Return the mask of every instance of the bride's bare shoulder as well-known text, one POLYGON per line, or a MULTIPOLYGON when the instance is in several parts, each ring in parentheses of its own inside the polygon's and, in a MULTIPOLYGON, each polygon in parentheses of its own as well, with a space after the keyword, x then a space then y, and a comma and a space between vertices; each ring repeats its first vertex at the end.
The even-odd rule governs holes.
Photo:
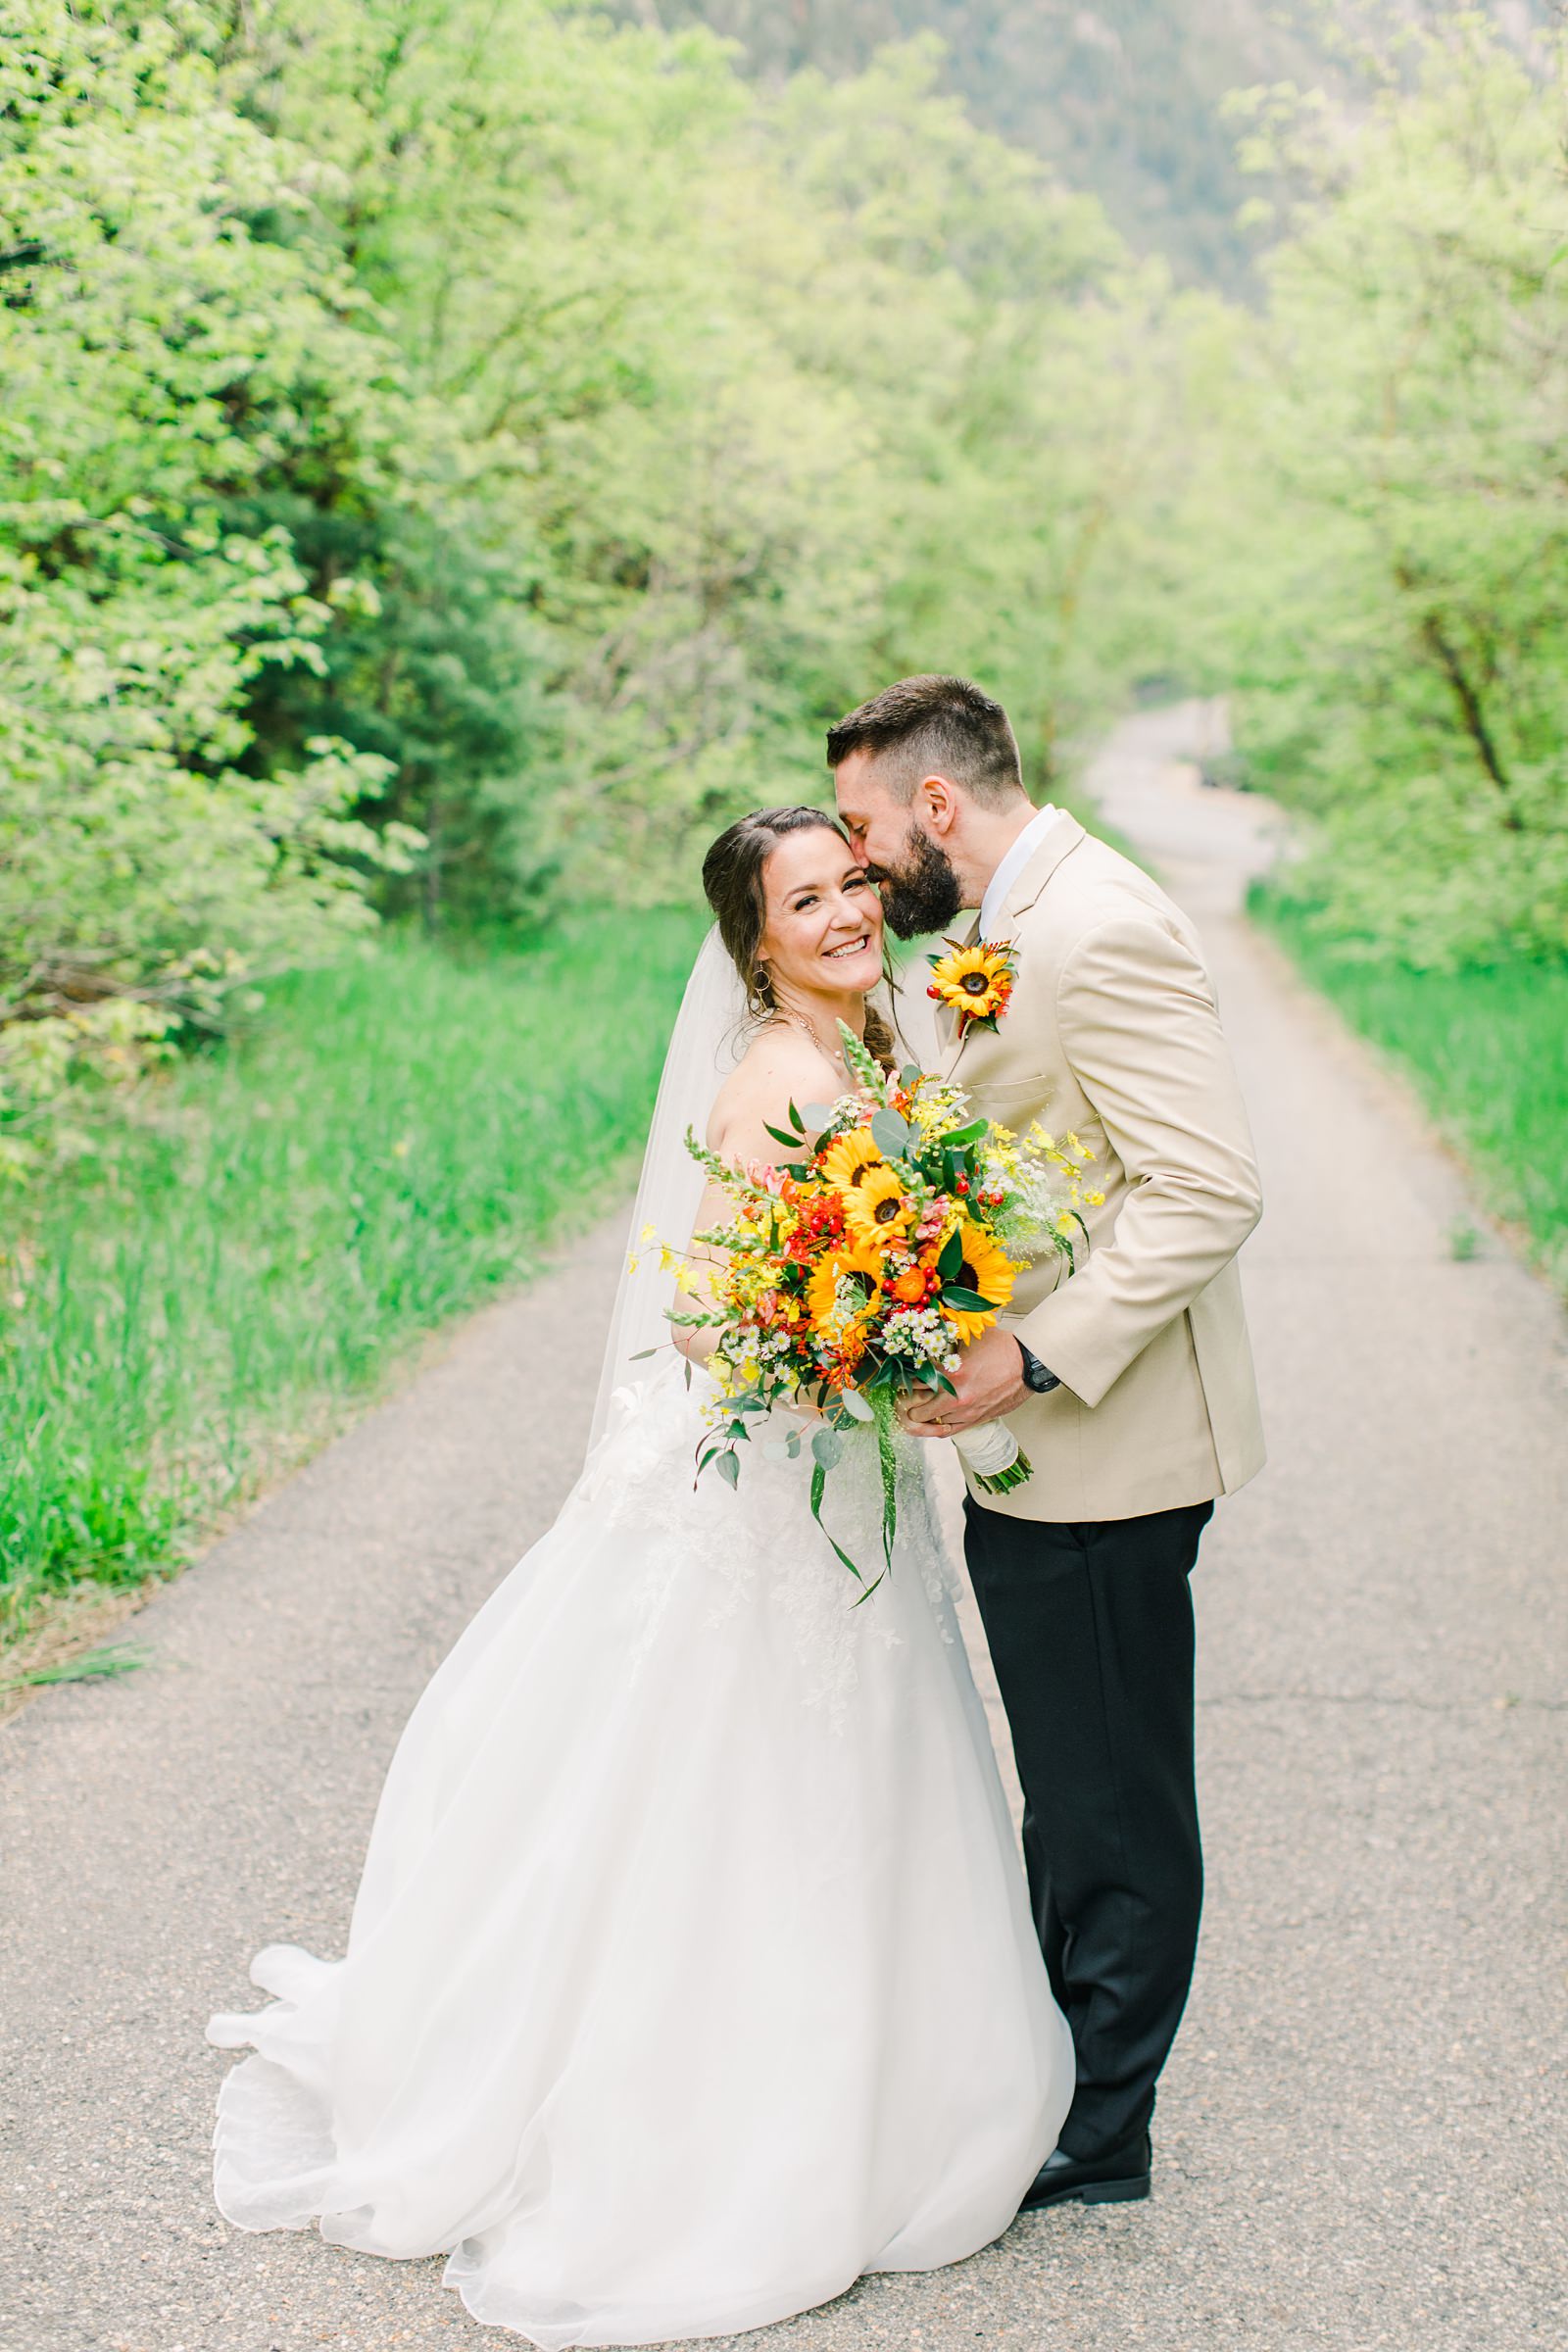
POLYGON ((801 1031, 777 1022, 760 1028, 740 1063, 721 1086, 710 1119, 707 1140, 709 1148, 727 1156, 771 1156, 778 1148, 766 1132, 767 1125, 786 1125, 787 1106, 792 1101, 804 1110, 807 1103, 830 1102, 843 1089, 843 1080, 825 1054, 801 1031))

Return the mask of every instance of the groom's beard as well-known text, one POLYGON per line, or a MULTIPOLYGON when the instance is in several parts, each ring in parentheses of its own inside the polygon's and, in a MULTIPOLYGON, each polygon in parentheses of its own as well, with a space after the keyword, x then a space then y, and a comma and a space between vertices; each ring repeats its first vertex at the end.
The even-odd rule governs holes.
POLYGON ((916 823, 910 823, 906 862, 898 868, 870 864, 865 869, 869 878, 880 887, 885 921, 898 937, 905 940, 947 930, 965 904, 956 868, 940 846, 916 823))

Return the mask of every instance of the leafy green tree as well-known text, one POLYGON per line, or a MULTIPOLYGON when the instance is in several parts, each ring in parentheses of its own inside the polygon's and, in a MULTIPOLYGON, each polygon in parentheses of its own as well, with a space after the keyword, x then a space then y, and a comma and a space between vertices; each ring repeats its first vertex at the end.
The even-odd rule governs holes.
POLYGON ((821 787, 819 724, 897 669, 968 661, 1042 712, 1035 733, 1047 767, 1105 683, 1087 659, 1060 660, 1046 616, 1068 609, 1085 565, 1084 531, 1061 509, 1124 506, 1127 446, 1094 372, 1098 340, 1123 332, 1122 253, 1093 202, 1066 195, 938 94, 930 45, 893 53, 844 85, 808 74, 776 95, 749 90, 707 35, 664 36, 520 0, 498 21, 464 0, 379 0, 333 15, 284 2, 260 16, 228 69, 247 105, 285 137, 312 135, 342 161, 345 179, 328 209, 358 274, 397 332, 423 416, 436 416, 442 526, 520 585, 535 631, 541 726, 514 779, 489 787, 491 808, 525 808, 531 855, 582 885, 657 897, 689 888, 694 844, 742 806, 821 787), (1020 501, 1015 464, 1051 450, 1020 501))
POLYGON ((1238 290, 1250 287, 1251 245, 1236 220, 1248 191, 1219 110, 1220 99, 1236 83, 1321 75, 1332 67, 1299 11, 1243 0, 618 0, 617 14, 643 24, 703 23, 736 41, 749 70, 771 84, 807 68, 843 79, 863 73, 879 49, 929 33, 943 42, 942 84, 992 134, 1044 161, 1070 186, 1096 196, 1136 250, 1163 257, 1181 279, 1238 290))
POLYGON ((77 1061, 114 1073, 181 1020, 212 1011, 237 976, 316 952, 329 935, 365 921, 363 872, 405 849, 356 818, 354 804, 384 775, 383 763, 322 735, 293 767, 247 771, 246 697, 269 668, 318 664, 332 611, 310 595, 285 533, 225 530, 223 503, 287 449, 304 479, 326 449, 353 445, 368 476, 384 462, 374 445, 395 393, 394 356, 338 262, 252 235, 250 220, 302 202, 283 154, 220 102, 210 67, 166 26, 123 31, 102 15, 42 0, 6 0, 0 41, 0 1116, 9 1116, 8 1165, 24 1167, 63 1080, 77 1061))
POLYGON ((1332 920, 1424 962, 1568 947, 1568 754, 1564 753, 1563 679, 1568 672, 1568 512, 1561 467, 1562 420, 1568 410, 1568 183, 1562 171, 1567 53, 1561 36, 1525 56, 1508 49, 1479 15, 1463 11, 1367 61, 1383 77, 1372 119, 1348 141, 1321 108, 1280 91, 1260 101, 1256 152, 1302 191, 1268 266, 1271 311, 1261 349, 1231 390, 1232 424, 1207 482, 1233 570, 1242 590, 1214 597, 1221 661, 1244 682, 1243 722, 1259 775, 1320 818, 1324 850, 1303 884, 1327 900, 1332 920))

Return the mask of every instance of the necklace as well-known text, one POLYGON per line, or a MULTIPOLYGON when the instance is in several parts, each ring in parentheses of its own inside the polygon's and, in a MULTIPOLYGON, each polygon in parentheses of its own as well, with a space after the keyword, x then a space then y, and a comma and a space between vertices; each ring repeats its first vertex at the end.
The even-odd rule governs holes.
POLYGON ((774 1017, 794 1026, 812 1041, 819 1051, 849 1078, 850 1072, 841 1045, 829 1046, 820 1036, 811 1022, 805 1016, 786 1006, 775 1007, 774 1017))

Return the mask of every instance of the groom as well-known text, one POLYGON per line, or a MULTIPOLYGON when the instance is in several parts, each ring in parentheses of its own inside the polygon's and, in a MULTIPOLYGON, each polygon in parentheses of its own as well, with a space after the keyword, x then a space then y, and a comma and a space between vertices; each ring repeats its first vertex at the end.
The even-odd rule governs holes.
POLYGON ((1194 927, 1152 881, 1062 811, 1028 802, 1013 732, 1001 706, 961 677, 903 679, 847 715, 827 735, 840 814, 900 937, 951 931, 961 908, 980 908, 972 938, 1012 942, 1015 986, 994 1031, 943 1021, 942 1067, 990 1117, 1021 1132, 1036 1118, 1058 1139, 1074 1134, 1092 1153, 1091 1249, 1067 1281, 1050 1256, 1020 1274, 1008 1318, 965 1348, 955 1396, 922 1392, 906 1413, 916 1434, 945 1437, 1004 1415, 1033 1465, 1033 1478, 1003 1495, 966 1495, 966 1556, 1010 1728, 1025 1803, 1023 1834, 1032 1904, 1051 1982, 1076 2042, 1078 2086, 1058 2143, 1024 2199, 1024 2209, 1146 2196, 1156 2080, 1174 2038, 1190 1984, 1203 1885, 1194 1772, 1194 1624, 1188 1578, 1214 1500, 1255 1474, 1264 1452, 1235 1255, 1261 1211, 1250 1130, 1194 927))

